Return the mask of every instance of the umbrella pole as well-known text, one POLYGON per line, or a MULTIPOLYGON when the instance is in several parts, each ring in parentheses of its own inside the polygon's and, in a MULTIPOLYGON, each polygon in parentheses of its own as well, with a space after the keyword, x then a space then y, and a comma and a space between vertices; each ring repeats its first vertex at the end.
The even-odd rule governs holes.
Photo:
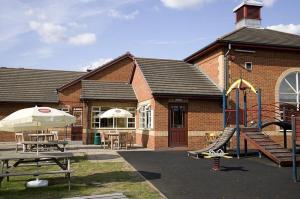
POLYGON ((67 125, 65 128, 65 132, 64 141, 66 141, 67 133, 67 125))
POLYGON ((113 130, 115 128, 114 121, 114 116, 113 119, 113 130))

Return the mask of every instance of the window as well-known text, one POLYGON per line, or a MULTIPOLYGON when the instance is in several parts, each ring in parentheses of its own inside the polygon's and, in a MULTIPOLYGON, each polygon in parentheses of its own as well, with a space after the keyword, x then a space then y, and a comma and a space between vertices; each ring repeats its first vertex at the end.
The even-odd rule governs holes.
POLYGON ((253 67, 253 66, 252 62, 245 62, 245 69, 249 71, 252 71, 253 67))
POLYGON ((299 74, 300 72, 293 72, 288 75, 281 81, 279 93, 279 101, 282 103, 286 103, 294 105, 298 108, 296 109, 299 110, 300 104, 300 99, 299 101, 300 95, 299 97, 300 91, 300 79, 299 81, 300 76, 299 74))
POLYGON ((112 128, 116 127, 121 128, 135 128, 135 108, 133 107, 128 107, 126 108, 122 107, 118 107, 119 108, 127 110, 132 114, 132 117, 130 118, 99 118, 98 115, 103 113, 106 111, 116 107, 92 107, 91 118, 92 124, 92 128, 96 129, 103 128, 112 128))
POLYGON ((75 124, 73 125, 76 126, 82 126, 82 108, 74 108, 73 111, 73 115, 75 116, 76 120, 75 124))
POLYGON ((151 129, 152 127, 152 122, 153 118, 152 120, 153 115, 150 105, 145 105, 141 107, 140 107, 139 111, 140 115, 139 119, 140 123, 139 121, 139 127, 142 129, 151 129))
POLYGON ((70 112, 70 106, 62 106, 57 109, 65 112, 68 113, 70 112))

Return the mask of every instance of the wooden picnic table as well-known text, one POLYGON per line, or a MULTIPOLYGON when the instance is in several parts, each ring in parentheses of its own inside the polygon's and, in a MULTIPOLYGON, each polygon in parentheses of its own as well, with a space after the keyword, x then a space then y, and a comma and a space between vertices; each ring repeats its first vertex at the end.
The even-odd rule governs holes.
POLYGON ((51 148, 52 147, 54 147, 60 151, 63 152, 66 150, 66 146, 68 143, 68 141, 60 140, 56 140, 58 141, 25 141, 21 143, 23 146, 23 152, 31 151, 36 150, 47 150, 51 148), (60 146, 61 145, 63 146, 60 146))
POLYGON ((65 174, 65 177, 68 178, 68 185, 70 191, 71 181, 71 169, 70 160, 73 156, 73 153, 61 152, 55 153, 39 153, 38 155, 35 153, 12 153, 14 154, 9 153, 0 155, 1 166, 0 183, 0 187, 4 178, 7 178, 7 181, 9 181, 9 177, 16 176, 37 176, 44 175, 65 174), (36 166, 36 171, 32 172, 15 172, 15 168, 22 165, 32 166, 36 166), (61 170, 55 170, 39 171, 38 168, 42 166, 53 165, 53 164, 58 166, 61 170), (41 164, 41 162, 46 162, 46 164, 41 164))
POLYGON ((40 134, 28 134, 28 136, 31 142, 32 141, 47 141, 54 140, 55 134, 51 133, 42 133, 40 134))

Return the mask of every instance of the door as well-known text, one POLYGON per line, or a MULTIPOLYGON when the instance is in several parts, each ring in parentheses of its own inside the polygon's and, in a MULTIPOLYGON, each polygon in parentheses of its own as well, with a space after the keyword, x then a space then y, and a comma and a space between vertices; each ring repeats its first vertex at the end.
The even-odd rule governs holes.
POLYGON ((74 115, 76 119, 76 123, 73 124, 71 130, 71 140, 74 141, 82 141, 82 133, 83 129, 82 122, 82 115, 83 113, 82 108, 73 108, 73 115, 74 115))
POLYGON ((188 133, 187 122, 187 105, 185 104, 170 104, 169 107, 169 145, 170 147, 179 146, 187 146, 188 133))

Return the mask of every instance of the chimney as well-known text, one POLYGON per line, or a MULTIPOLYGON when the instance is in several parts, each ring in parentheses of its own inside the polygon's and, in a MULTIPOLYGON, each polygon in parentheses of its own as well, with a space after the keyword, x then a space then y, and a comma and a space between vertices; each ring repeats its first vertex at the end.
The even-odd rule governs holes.
POLYGON ((236 7, 233 11, 236 15, 236 29, 243 28, 241 27, 260 28, 261 26, 261 8, 263 7, 263 3, 262 0, 244 0, 241 4, 236 7))

